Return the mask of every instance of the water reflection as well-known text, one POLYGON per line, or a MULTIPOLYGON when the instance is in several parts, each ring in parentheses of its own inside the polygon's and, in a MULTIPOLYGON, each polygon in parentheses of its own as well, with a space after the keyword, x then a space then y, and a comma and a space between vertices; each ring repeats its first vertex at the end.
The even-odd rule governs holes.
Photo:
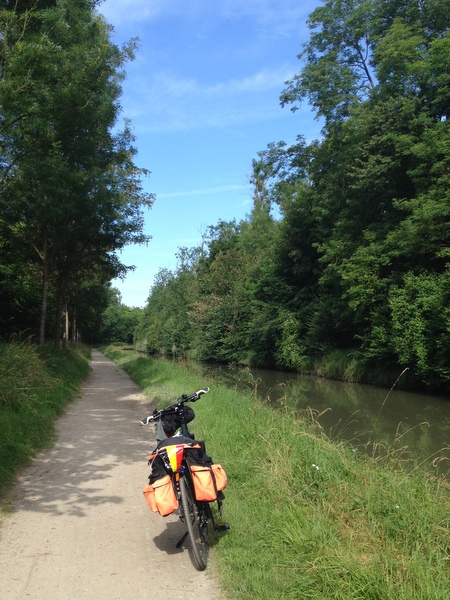
POLYGON ((440 471, 450 469, 450 400, 422 394, 393 390, 387 390, 364 385, 332 381, 290 373, 212 365, 201 365, 205 375, 212 375, 224 384, 252 390, 260 399, 300 409, 310 408, 322 414, 319 421, 327 434, 332 438, 349 440, 355 447, 374 449, 374 446, 404 448, 404 456, 415 457, 428 463, 439 456, 448 458, 440 466, 440 471), (441 452, 446 447, 447 452, 441 452))

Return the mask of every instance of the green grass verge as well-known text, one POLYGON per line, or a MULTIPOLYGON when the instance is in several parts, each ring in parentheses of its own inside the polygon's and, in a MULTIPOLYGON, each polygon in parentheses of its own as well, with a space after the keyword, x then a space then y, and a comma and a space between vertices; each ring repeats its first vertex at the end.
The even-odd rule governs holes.
POLYGON ((123 368, 160 407, 185 394, 210 384, 211 392, 195 404, 196 419, 191 429, 206 442, 208 453, 225 468, 230 482, 226 490, 225 517, 232 527, 211 550, 223 588, 234 599, 385 600, 446 600, 449 596, 450 541, 449 529, 450 499, 448 483, 445 479, 430 479, 420 472, 406 473, 401 462, 388 452, 385 464, 354 452, 344 444, 331 441, 323 435, 311 412, 298 416, 287 410, 275 410, 248 395, 206 381, 192 370, 173 363, 144 358, 116 348, 102 350, 123 368))
POLYGON ((53 422, 63 411, 66 405, 79 391, 81 383, 86 377, 89 371, 89 350, 82 347, 56 351, 49 347, 39 351, 35 345, 30 343, 0 343, 0 498, 4 497, 7 488, 14 480, 20 470, 39 450, 51 446, 54 440, 53 422))

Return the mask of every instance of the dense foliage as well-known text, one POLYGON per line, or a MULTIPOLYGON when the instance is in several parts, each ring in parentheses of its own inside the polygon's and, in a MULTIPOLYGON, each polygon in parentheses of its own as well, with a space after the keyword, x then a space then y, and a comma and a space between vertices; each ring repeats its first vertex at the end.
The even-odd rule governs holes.
POLYGON ((321 140, 307 141, 300 135, 292 147, 281 142, 270 144, 253 163, 254 209, 242 223, 220 223, 210 229, 201 249, 181 249, 179 267, 173 272, 160 272, 135 337, 139 348, 176 355, 189 354, 201 359, 308 370, 334 354, 347 355, 346 377, 364 380, 375 367, 399 373, 404 367, 428 386, 444 388, 450 376, 450 350, 447 342, 450 329, 450 269, 449 265, 450 229, 450 1, 327 0, 309 16, 310 38, 299 56, 305 63, 300 73, 287 83, 280 101, 294 110, 303 101, 308 101, 324 124, 321 140))
POLYGON ((120 292, 115 288, 108 289, 108 296, 107 305, 101 316, 98 326, 95 331, 91 328, 92 342, 97 344, 102 343, 112 343, 119 342, 132 345, 133 341, 134 331, 141 317, 142 309, 135 307, 131 308, 123 304, 120 292))
POLYGON ((0 306, 0 334, 24 333, 37 335, 42 345, 47 334, 52 333, 57 345, 63 333, 77 340, 80 331, 87 338, 107 303, 107 285, 111 279, 125 273, 129 267, 121 264, 117 253, 126 243, 144 243, 142 207, 151 205, 152 198, 142 191, 141 178, 146 172, 135 166, 133 140, 127 121, 122 131, 117 130, 117 119, 120 112, 119 100, 125 63, 132 58, 136 43, 132 41, 121 49, 110 42, 111 28, 95 10, 97 0, 17 0, 0 2, 0 306), (66 326, 61 322, 66 314, 66 326))

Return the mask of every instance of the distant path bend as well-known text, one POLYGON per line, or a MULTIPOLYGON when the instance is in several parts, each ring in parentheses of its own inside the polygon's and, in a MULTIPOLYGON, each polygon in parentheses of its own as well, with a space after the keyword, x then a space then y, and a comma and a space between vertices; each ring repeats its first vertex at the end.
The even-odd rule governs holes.
POLYGON ((146 456, 156 443, 153 429, 139 427, 139 421, 147 412, 140 390, 122 370, 95 349, 92 353, 92 372, 84 384, 81 397, 69 405, 66 413, 57 423, 58 440, 54 448, 38 455, 21 477, 13 492, 13 513, 4 520, 0 533, 0 600, 147 600, 155 598, 210 600, 224 600, 210 572, 199 572, 195 570, 187 550, 179 550, 174 546, 184 531, 176 516, 163 518, 148 511, 142 492, 147 476, 146 456))

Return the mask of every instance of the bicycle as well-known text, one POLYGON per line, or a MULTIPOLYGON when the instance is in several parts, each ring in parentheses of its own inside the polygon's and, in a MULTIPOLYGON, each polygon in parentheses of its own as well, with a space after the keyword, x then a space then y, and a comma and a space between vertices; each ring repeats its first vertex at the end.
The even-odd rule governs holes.
POLYGON ((191 543, 194 566, 199 570, 206 570, 208 557, 208 534, 211 523, 215 532, 229 530, 229 523, 216 523, 210 505, 211 501, 217 501, 219 515, 222 515, 223 490, 226 485, 226 477, 220 465, 214 465, 205 452, 204 442, 196 442, 194 435, 189 431, 187 424, 196 416, 193 410, 184 405, 198 401, 200 396, 209 392, 209 387, 198 391, 189 396, 183 394, 175 404, 157 411, 141 420, 141 425, 160 422, 171 423, 181 429, 181 435, 176 434, 160 442, 148 460, 151 467, 149 485, 144 488, 147 502, 153 512, 159 512, 163 517, 179 509, 180 519, 188 529, 175 546, 180 549, 188 535, 191 543), (193 462, 204 455, 206 467, 197 469, 193 462), (207 490, 199 489, 199 478, 206 476, 207 490), (207 459, 211 462, 210 466, 207 459))

